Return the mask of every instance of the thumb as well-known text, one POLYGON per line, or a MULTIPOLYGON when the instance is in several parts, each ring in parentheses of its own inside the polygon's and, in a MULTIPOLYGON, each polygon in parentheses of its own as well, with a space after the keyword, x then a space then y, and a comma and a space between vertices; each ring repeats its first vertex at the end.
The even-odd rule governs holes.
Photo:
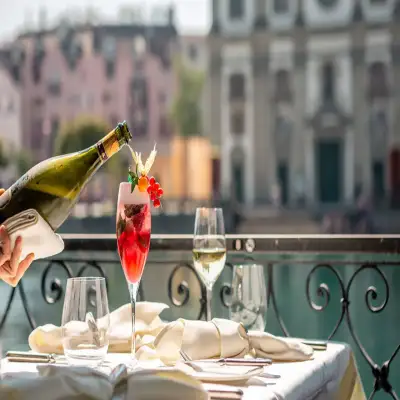
POLYGON ((1 188, 0 191, 0 195, 2 195, 5 191, 5 189, 1 188))

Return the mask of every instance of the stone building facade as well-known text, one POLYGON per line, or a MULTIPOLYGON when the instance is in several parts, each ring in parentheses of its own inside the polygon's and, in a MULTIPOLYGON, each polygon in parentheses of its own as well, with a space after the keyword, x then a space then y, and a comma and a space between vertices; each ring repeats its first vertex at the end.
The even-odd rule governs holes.
POLYGON ((400 201, 400 25, 399 20, 400 2, 396 0, 212 0, 212 27, 208 38, 209 56, 209 85, 211 89, 209 105, 210 124, 212 131, 217 132, 221 151, 221 192, 226 197, 233 195, 247 205, 270 202, 278 183, 282 202, 289 205, 314 207, 323 204, 353 204, 361 193, 372 195, 379 202, 400 201))

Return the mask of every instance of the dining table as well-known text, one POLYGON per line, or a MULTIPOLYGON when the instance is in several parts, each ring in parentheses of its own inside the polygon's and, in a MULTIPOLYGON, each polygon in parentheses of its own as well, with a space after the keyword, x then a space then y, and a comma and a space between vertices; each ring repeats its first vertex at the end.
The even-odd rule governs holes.
MULTIPOLYGON (((362 400, 366 398, 351 347, 345 343, 331 342, 326 342, 326 346, 316 348, 312 359, 299 362, 274 362, 268 366, 264 367, 264 373, 259 376, 253 376, 247 382, 238 384, 230 383, 202 382, 203 386, 210 394, 210 399, 226 398, 240 398, 244 400, 318 400, 323 399, 362 400), (219 389, 227 391, 221 396, 219 389), (230 388, 235 395, 230 397, 230 388)), ((1 365, 2 386, 11 380, 27 376, 40 378, 38 371, 38 364, 29 362, 11 362, 6 358, 2 358, 1 365)), ((123 353, 108 353, 106 360, 110 366, 129 362, 129 354, 123 353)), ((146 368, 145 362, 142 368, 146 368)), ((26 400, 22 395, 21 399, 26 400)), ((117 399, 121 399, 120 394, 117 399)), ((128 400, 128 396, 124 399, 128 400)))

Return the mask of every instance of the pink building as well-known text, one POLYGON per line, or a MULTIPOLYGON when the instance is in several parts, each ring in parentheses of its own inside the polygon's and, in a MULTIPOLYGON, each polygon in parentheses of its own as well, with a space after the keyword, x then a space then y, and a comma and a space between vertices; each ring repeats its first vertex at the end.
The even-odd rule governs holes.
POLYGON ((20 116, 21 98, 18 85, 13 81, 3 63, 3 54, 0 52, 0 138, 3 155, 8 158, 8 162, 7 166, 0 166, 0 183, 1 187, 8 187, 15 179, 18 175, 18 169, 15 162, 17 153, 19 152, 21 144, 21 131, 20 116))
POLYGON ((31 150, 38 159, 43 159, 52 154, 55 135, 60 124, 82 114, 97 116, 106 119, 113 127, 118 121, 127 120, 134 135, 135 145, 146 152, 157 142, 160 153, 167 152, 171 133, 166 119, 173 93, 174 82, 172 66, 172 61, 177 43, 177 35, 173 22, 173 11, 170 9, 169 22, 164 25, 151 26, 137 25, 111 25, 79 26, 61 25, 57 29, 25 33, 17 38, 8 50, 8 67, 14 79, 20 86, 22 99, 21 110, 22 146, 31 150))

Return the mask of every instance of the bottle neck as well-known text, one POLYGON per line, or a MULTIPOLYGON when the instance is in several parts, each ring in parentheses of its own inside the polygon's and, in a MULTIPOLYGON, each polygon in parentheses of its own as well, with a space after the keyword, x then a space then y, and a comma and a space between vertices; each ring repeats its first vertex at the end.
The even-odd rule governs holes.
POLYGON ((125 145, 127 144, 132 137, 127 126, 125 122, 120 124, 103 138, 98 142, 97 142, 95 146, 102 163, 106 162, 110 158, 116 153, 125 145))

